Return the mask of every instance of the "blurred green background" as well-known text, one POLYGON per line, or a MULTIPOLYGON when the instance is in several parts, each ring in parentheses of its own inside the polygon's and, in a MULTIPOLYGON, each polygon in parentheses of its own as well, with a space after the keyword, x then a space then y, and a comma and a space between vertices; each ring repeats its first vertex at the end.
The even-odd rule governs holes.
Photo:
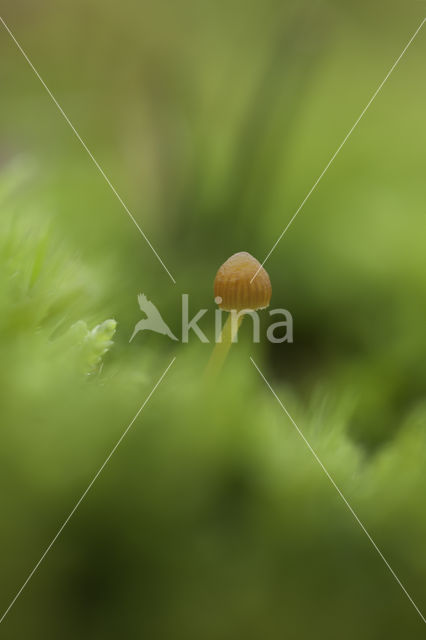
POLYGON ((3 612, 174 355, 176 362, 0 627, 4 638, 133 638, 203 640, 299 638, 424 638, 424 624, 249 361, 251 353, 421 610, 426 607, 426 396, 426 279, 425 82, 426 32, 421 32, 266 265, 273 287, 272 307, 288 308, 294 317, 294 343, 250 345, 250 322, 246 323, 218 381, 199 383, 212 349, 193 337, 187 346, 147 332, 127 343, 140 314, 135 295, 144 291, 179 336, 182 293, 189 293, 191 310, 210 308, 201 326, 211 338, 213 331, 213 280, 218 266, 234 252, 245 250, 263 259, 423 18, 424 2, 366 2, 250 0, 104 3, 97 0, 35 3, 5 1, 1 14, 176 279, 173 284, 73 134, 4 28, 0 28, 0 427, 1 563, 0 608, 3 612))

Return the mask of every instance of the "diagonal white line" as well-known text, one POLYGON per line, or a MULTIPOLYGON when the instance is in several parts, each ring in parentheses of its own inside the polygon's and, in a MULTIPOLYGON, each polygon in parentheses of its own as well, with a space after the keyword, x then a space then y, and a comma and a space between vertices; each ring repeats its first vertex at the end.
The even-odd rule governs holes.
POLYGON ((347 141, 369 108, 396 67, 422 28, 426 18, 424 18, 384 78, 362 111, 325 167, 313 185, 286 226, 278 238, 252 278, 250 283, 252 283, 283 237, 311 195, 347 141))
POLYGON ((295 428, 333 486, 336 490, 348 509, 367 537, 391 573, 394 578, 405 594, 425 624, 426 624, 426 619, 392 568, 358 516, 355 512, 330 474, 304 435, 275 392, 272 387, 250 355, 250 360, 278 402, 284 412, 290 420, 295 428))
POLYGON ((99 164, 62 108, 27 55, 2 17, 0 15, 0 20, 6 30, 27 62, 38 79, 75 135, 114 194, 115 196, 139 231, 142 236, 175 285, 176 281, 142 229, 132 214, 112 183, 99 164))
POLYGON ((113 448, 91 481, 75 505, 42 555, 13 599, 5 611, 0 619, 1 624, 37 570, 76 511, 113 455, 124 438, 146 405, 174 362, 177 357, 174 357, 152 389, 135 415, 113 448))

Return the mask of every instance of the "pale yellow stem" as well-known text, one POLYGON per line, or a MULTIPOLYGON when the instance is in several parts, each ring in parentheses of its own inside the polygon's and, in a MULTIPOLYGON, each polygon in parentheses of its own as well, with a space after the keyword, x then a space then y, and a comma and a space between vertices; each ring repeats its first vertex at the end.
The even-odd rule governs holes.
POLYGON ((222 330, 219 342, 216 343, 206 369, 205 376, 208 379, 216 377, 220 371, 225 361, 231 345, 235 338, 244 317, 244 314, 237 314, 229 313, 228 318, 222 330))

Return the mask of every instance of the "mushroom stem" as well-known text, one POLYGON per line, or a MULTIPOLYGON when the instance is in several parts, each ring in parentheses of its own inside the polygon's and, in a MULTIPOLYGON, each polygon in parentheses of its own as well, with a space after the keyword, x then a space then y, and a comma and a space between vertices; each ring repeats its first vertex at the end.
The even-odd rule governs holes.
POLYGON ((225 361, 231 345, 235 338, 244 317, 244 314, 235 314, 230 312, 227 320, 222 330, 219 341, 216 343, 206 369, 206 378, 211 379, 215 377, 220 371, 225 361))

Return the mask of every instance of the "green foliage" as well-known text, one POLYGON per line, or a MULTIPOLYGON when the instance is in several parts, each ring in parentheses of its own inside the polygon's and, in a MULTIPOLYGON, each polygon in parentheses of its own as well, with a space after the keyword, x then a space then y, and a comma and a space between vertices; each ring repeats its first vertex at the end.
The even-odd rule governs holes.
MULTIPOLYGON (((209 386, 200 381, 213 345, 175 343, 163 336, 144 333, 127 343, 139 315, 136 296, 141 291, 154 302, 178 336, 181 293, 190 293, 190 310, 213 306, 212 282, 217 268, 233 252, 246 249, 261 260, 290 219, 419 22, 418 7, 389 4, 385 18, 378 3, 297 2, 146 2, 121 8, 96 1, 51 6, 37 17, 29 9, 18 16, 12 2, 6 15, 45 80, 177 280, 175 288, 10 39, 0 39, 3 64, 0 163, 0 499, 2 511, 0 605, 4 611, 175 355, 176 360, 0 627, 6 638, 146 638, 157 640, 394 639, 424 637, 423 622, 248 359, 251 354, 419 607, 425 611, 426 537, 425 273, 424 86, 419 80, 425 63, 419 36, 267 263, 273 287, 272 306, 289 308, 295 320, 295 344, 250 346, 246 325, 219 379, 209 386), (24 152, 31 160, 8 162, 24 152)), ((212 336, 212 312, 203 327, 212 336)))
POLYGON ((85 322, 81 320, 74 324, 66 335, 65 341, 70 340, 71 344, 78 345, 79 355, 83 369, 88 371, 88 373, 92 373, 98 369, 102 362, 102 358, 113 344, 112 338, 115 332, 117 324, 115 320, 109 319, 90 330, 85 322))
MULTIPOLYGON (((21 629, 22 611, 40 635, 48 615, 51 627, 64 638, 96 633, 104 637, 138 634, 161 638, 209 638, 310 637, 313 627, 327 629, 327 637, 339 637, 344 625, 346 638, 400 637, 401 632, 420 638, 421 621, 322 470, 249 361, 244 340, 234 350, 220 379, 209 387, 197 380, 210 354, 200 345, 179 346, 175 364, 5 622, 12 631, 21 629)), ((87 268, 55 239, 56 230, 44 231, 43 217, 28 216, 23 205, 8 218, 2 238, 2 326, 8 338, 2 341, 1 401, 3 417, 2 484, 11 483, 14 506, 6 500, 11 517, 2 532, 2 548, 13 544, 20 554, 12 553, 3 564, 2 601, 7 604, 114 445, 168 363, 141 342, 115 354, 112 341, 118 323, 107 319, 90 330, 87 320, 71 321, 86 305, 86 291, 92 287, 87 268), (112 348, 112 359, 103 359, 112 348)), ((426 567, 422 551, 426 528, 423 499, 426 490, 424 426, 426 407, 418 407, 393 441, 372 456, 347 434, 354 400, 345 392, 337 403, 330 391, 319 385, 305 410, 296 390, 272 381, 288 409, 409 590, 420 603, 425 592, 422 580, 426 567)), ((89 317, 98 315, 94 302, 89 317)))

